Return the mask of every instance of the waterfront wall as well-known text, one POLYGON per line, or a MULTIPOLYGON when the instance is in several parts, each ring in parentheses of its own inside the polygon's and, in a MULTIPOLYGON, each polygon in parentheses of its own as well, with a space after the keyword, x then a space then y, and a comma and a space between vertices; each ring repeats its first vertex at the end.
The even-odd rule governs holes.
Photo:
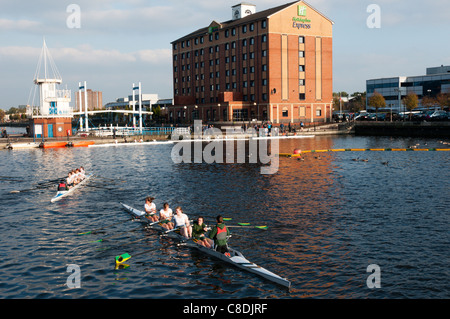
POLYGON ((415 137, 450 137, 450 122, 412 122, 407 121, 403 122, 356 122, 354 127, 355 135, 366 136, 392 136, 415 137))

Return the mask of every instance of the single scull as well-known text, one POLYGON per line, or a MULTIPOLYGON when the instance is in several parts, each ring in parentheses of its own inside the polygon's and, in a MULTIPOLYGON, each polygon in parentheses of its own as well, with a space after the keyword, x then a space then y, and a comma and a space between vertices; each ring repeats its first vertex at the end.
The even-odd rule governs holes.
MULTIPOLYGON (((180 240, 188 246, 196 249, 209 255, 217 258, 223 261, 260 276, 266 279, 288 288, 290 288, 291 283, 286 279, 279 276, 251 262, 244 257, 240 251, 228 247, 230 255, 230 257, 211 249, 198 244, 191 240, 188 240, 175 232, 169 232, 158 223, 153 223, 151 227, 162 231, 169 234, 175 238, 180 240)), ((121 203, 125 210, 134 217, 146 222, 150 224, 152 222, 145 217, 145 212, 134 208, 128 205, 121 203)), ((118 263, 117 258, 115 263, 118 263)))
POLYGON ((73 187, 68 190, 64 191, 58 191, 56 195, 51 199, 51 202, 53 202, 57 201, 66 196, 70 194, 76 189, 88 181, 89 178, 92 177, 92 174, 88 175, 86 175, 86 177, 79 183, 73 187))

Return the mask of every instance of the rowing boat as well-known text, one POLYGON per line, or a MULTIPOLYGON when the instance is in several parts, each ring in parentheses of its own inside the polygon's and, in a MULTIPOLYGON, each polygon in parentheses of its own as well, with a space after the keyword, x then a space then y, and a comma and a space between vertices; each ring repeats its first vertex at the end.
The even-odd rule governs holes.
MULTIPOLYGON (((175 232, 169 232, 158 223, 156 224, 153 223, 152 228, 156 228, 169 234, 175 238, 182 241, 187 246, 195 249, 226 262, 257 275, 258 275, 268 280, 288 288, 290 288, 291 283, 287 279, 283 278, 272 272, 251 262, 244 257, 242 253, 232 248, 228 247, 229 257, 219 252, 196 243, 192 240, 189 240, 175 232)), ((145 212, 134 208, 128 205, 121 203, 125 210, 134 217, 144 221, 148 224, 152 222, 145 217, 145 212)))
POLYGON ((56 195, 51 199, 51 202, 54 202, 59 200, 64 197, 69 195, 70 194, 76 189, 88 181, 88 179, 93 175, 91 174, 89 175, 88 175, 79 183, 73 187, 68 190, 64 191, 58 191, 56 195))

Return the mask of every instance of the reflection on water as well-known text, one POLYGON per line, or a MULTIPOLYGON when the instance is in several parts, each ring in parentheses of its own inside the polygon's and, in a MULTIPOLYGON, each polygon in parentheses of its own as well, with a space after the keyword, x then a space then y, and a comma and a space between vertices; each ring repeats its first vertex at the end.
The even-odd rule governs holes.
MULTIPOLYGON (((219 164, 173 163, 170 158, 171 145, 126 148, 35 150, 0 152, 0 176, 15 176, 24 182, 1 182, 0 189, 3 210, 0 216, 0 229, 4 254, 8 256, 0 270, 2 296, 9 298, 121 298, 306 298, 448 298, 448 283, 442 275, 448 267, 448 219, 449 191, 448 152, 348 152, 306 153, 301 160, 294 158, 280 158, 278 173, 271 175, 260 175, 261 163, 219 164), (250 228, 235 228, 229 245, 243 252, 248 259, 292 281, 291 292, 184 247, 177 247, 171 238, 158 238, 153 231, 146 231, 133 222, 123 223, 93 235, 79 236, 75 234, 120 222, 129 217, 121 210, 120 201, 143 209, 143 199, 148 195, 154 196, 158 210, 166 200, 172 208, 180 205, 191 219, 201 214, 211 224, 219 213, 234 220, 230 223, 245 222, 269 227, 267 231, 250 228), (85 186, 58 203, 50 204, 55 188, 12 194, 12 190, 28 189, 36 183, 64 176, 71 168, 82 166, 99 176, 90 182, 92 187, 85 186), (67 277, 66 266, 74 263, 80 265, 82 274, 82 289, 70 290, 65 284, 67 277), (366 286, 368 264, 379 264, 382 275, 382 289, 372 290, 366 286), (129 259, 129 268, 114 270, 114 257, 125 252, 138 253, 150 249, 154 251, 129 259), (92 242, 112 235, 116 238, 103 242, 92 242), (368 161, 352 161, 357 157, 368 161)), ((418 144, 430 147, 443 147, 438 140, 422 139, 335 137, 318 137, 310 139, 280 140, 280 152, 291 152, 295 149, 371 148, 402 147, 418 144)))

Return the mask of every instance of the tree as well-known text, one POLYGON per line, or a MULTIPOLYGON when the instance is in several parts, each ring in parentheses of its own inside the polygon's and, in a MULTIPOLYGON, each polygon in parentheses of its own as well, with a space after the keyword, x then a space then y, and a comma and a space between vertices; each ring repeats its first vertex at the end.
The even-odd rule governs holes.
POLYGON ((450 106, 450 94, 446 93, 439 93, 436 98, 437 103, 441 108, 442 109, 450 106))
POLYGON ((4 110, 2 109, 0 109, 0 122, 3 122, 5 115, 6 114, 4 110))
POLYGON ((422 100, 421 104, 429 110, 429 108, 437 104, 437 100, 429 96, 424 96, 422 99, 422 100))
POLYGON ((417 108, 419 102, 418 101, 418 97, 415 93, 411 92, 407 94, 407 96, 402 99, 403 104, 408 111, 410 112, 409 117, 411 121, 412 112, 411 114, 411 111, 416 108, 417 108))
POLYGON ((380 108, 384 108, 386 105, 385 98, 379 92, 375 91, 374 90, 374 94, 370 97, 369 102, 368 100, 370 106, 374 107, 376 111, 376 119, 378 119, 378 109, 380 108))

